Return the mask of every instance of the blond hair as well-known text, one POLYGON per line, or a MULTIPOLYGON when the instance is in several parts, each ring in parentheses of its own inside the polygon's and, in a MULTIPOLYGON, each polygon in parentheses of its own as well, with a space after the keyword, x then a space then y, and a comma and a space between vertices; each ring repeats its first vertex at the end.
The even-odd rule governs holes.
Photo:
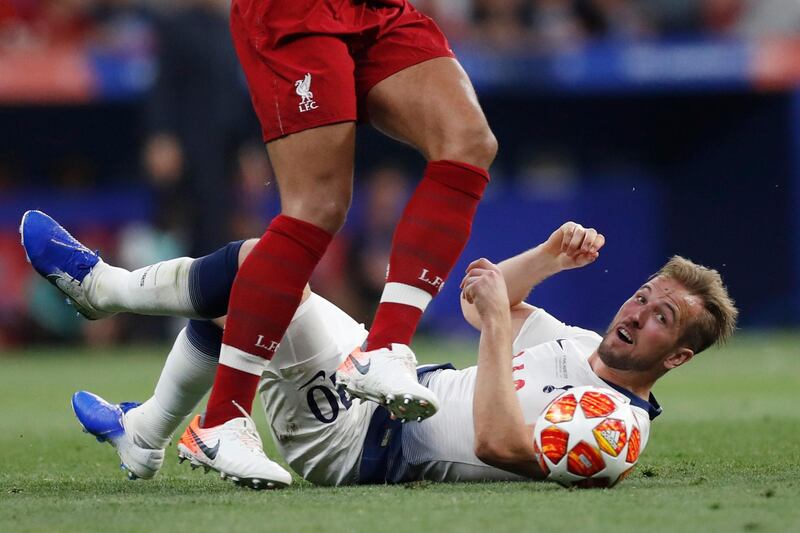
POLYGON ((735 331, 738 314, 734 301, 729 295, 720 275, 717 271, 697 264, 688 259, 675 255, 655 274, 650 278, 659 277, 669 278, 678 282, 691 294, 702 299, 704 304, 704 312, 687 324, 680 342, 687 344, 695 353, 699 353, 714 344, 721 344, 727 341, 735 331))

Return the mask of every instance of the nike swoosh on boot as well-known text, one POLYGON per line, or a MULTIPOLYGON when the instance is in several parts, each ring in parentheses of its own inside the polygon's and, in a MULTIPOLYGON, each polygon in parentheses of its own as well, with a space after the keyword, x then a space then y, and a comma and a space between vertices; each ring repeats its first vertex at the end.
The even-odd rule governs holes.
POLYGON ((194 441, 203 452, 209 459, 214 460, 218 452, 220 445, 220 441, 212 448, 208 447, 197 435, 191 428, 188 428, 189 432, 191 435, 194 441))

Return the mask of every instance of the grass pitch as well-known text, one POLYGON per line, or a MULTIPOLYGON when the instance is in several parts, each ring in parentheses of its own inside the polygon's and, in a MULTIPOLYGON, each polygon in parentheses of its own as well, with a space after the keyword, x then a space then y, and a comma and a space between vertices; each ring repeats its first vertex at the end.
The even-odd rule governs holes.
MULTIPOLYGON (((106 353, 69 350, 30 350, 0 355, 0 531, 299 531, 560 531, 800 531, 800 358, 800 334, 740 334, 729 347, 704 353, 686 367, 667 376, 655 391, 666 412, 653 424, 650 442, 632 476, 611 490, 568 490, 546 483, 420 484, 335 488, 315 487, 300 480, 289 489, 273 492, 244 490, 168 459, 162 472, 154 481, 127 481, 118 469, 114 450, 81 433, 68 405, 71 393, 83 387, 113 400, 144 399, 150 394, 167 349, 133 348, 106 353)), ((464 367, 474 361, 474 345, 419 343, 414 347, 424 362, 450 361, 464 367)))

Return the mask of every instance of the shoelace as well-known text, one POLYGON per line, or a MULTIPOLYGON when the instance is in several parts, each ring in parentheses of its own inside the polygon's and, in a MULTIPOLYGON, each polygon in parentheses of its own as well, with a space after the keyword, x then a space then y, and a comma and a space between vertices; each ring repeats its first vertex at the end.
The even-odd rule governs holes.
POLYGON ((248 422, 245 426, 229 428, 230 430, 235 432, 239 441, 243 443, 247 449, 262 456, 267 457, 263 450, 263 445, 260 436, 256 430, 254 421, 246 411, 236 402, 232 400, 232 402, 242 414, 243 416, 248 422))
POLYGON ((391 351, 386 355, 392 359, 399 360, 401 363, 411 374, 416 375, 416 361, 414 356, 409 357, 409 355, 404 353, 398 353, 391 351))

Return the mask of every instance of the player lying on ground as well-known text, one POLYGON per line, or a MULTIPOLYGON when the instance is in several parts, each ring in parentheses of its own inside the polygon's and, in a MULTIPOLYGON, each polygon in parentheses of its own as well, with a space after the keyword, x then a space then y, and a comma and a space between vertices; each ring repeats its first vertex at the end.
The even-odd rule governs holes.
MULTIPOLYGON (((543 409, 560 391, 572 386, 590 385, 614 388, 629 398, 642 433, 642 450, 648 441, 649 421, 661 411, 650 390, 656 380, 711 345, 729 338, 734 329, 737 313, 717 272, 675 256, 623 304, 604 336, 562 323, 546 312, 523 301, 534 286, 557 272, 587 265, 596 259, 606 239, 595 231, 570 222, 553 232, 545 243, 496 265, 482 258, 471 264, 461 286, 464 317, 481 332, 477 366, 458 371, 447 365, 418 367, 419 380, 441 398, 440 413, 421 423, 401 424, 374 403, 348 399, 335 387, 335 370, 368 332, 334 305, 307 290, 275 357, 261 378, 259 390, 274 441, 283 458, 303 477, 318 484, 377 483, 427 479, 440 481, 542 478, 532 446, 532 424, 543 409)), ((121 311, 202 316, 224 312, 225 299, 237 266, 252 246, 252 241, 233 243, 201 259, 176 258, 132 272, 107 265, 44 214, 32 212, 22 221, 23 244, 34 267, 67 294, 85 312, 98 317, 121 311)), ((149 479, 159 470, 170 437, 207 391, 213 377, 221 336, 221 330, 208 321, 194 320, 178 335, 152 397, 140 406, 110 404, 90 393, 77 393, 73 401, 77 416, 88 431, 111 443, 132 475, 149 479)), ((226 474, 214 461, 218 450, 227 445, 229 432, 247 435, 254 443, 252 454, 261 453, 260 440, 251 421, 212 432, 199 426, 197 416, 181 436, 178 455, 226 474)), ((258 475, 234 480, 255 487, 287 485, 291 479, 258 475)), ((405 364, 415 364, 410 352, 405 364)))

